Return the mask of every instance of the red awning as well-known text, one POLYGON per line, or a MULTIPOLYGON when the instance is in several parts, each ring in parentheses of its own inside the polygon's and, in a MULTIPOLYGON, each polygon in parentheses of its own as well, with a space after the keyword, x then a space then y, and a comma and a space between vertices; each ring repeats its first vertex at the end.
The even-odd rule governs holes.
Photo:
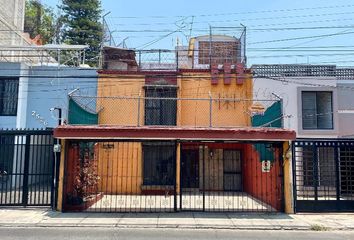
POLYGON ((98 125, 100 126, 83 126, 64 125, 57 127, 54 131, 54 137, 61 139, 123 139, 146 140, 186 140, 209 141, 243 141, 280 141, 295 140, 296 136, 295 131, 282 129, 270 128, 203 128, 181 127, 170 127, 152 126, 132 127, 110 126, 98 125))

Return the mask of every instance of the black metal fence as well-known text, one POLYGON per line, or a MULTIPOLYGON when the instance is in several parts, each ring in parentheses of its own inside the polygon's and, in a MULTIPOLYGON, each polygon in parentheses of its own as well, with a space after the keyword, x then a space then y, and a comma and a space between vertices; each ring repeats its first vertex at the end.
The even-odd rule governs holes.
POLYGON ((53 180, 54 162, 53 145, 54 143, 52 130, 0 130, 0 206, 51 206, 53 199, 53 180))
POLYGON ((293 145, 293 167, 294 189, 295 208, 297 212, 310 212, 333 211, 354 211, 354 140, 335 140, 331 139, 325 140, 308 139, 306 140, 297 140, 293 145))
POLYGON ((282 155, 281 144, 273 143, 238 143, 219 143, 209 144, 196 142, 129 140, 72 140, 67 143, 63 205, 64 211, 113 212, 163 212, 186 211, 274 212, 283 210, 282 155))
POLYGON ((283 211, 283 192, 282 149, 281 144, 275 143, 245 143, 185 143, 181 145, 181 176, 180 174, 181 190, 179 196, 179 206, 182 211, 228 212, 272 212, 283 211))
POLYGON ((63 200, 63 211, 115 212, 166 212, 173 211, 177 208, 176 195, 176 180, 175 176, 176 168, 176 147, 175 142, 167 141, 162 142, 124 141, 71 141, 67 143, 67 152, 65 170, 65 182, 63 200))

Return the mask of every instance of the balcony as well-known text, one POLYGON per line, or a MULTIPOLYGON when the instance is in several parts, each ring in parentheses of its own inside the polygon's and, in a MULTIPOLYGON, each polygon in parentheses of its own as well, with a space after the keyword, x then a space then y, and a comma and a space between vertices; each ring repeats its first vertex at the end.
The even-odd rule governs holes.
POLYGON ((109 126, 132 127, 151 127, 184 128, 235 128, 260 127, 281 127, 282 118, 281 105, 278 100, 244 99, 233 97, 225 98, 217 97, 210 95, 209 98, 165 97, 146 97, 138 96, 103 97, 81 96, 72 96, 70 100, 72 103, 69 108, 69 125, 96 125, 109 126), (70 121, 70 119, 80 119, 80 121, 70 121), (96 122, 91 120, 96 118, 96 122))

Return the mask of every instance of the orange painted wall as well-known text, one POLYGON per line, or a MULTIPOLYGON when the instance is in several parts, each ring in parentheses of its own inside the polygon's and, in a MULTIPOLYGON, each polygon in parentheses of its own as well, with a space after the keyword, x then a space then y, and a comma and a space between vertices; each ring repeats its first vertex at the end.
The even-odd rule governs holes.
MULTIPOLYGON (((212 127, 243 126, 250 126, 250 117, 247 112, 252 103, 251 101, 217 101, 221 98, 241 99, 252 99, 252 80, 249 76, 242 85, 237 85, 235 73, 232 76, 232 80, 230 85, 225 85, 223 82, 223 74, 219 74, 219 83, 216 85, 212 85, 210 73, 184 73, 180 76, 179 95, 180 98, 190 98, 209 99, 210 95, 214 99, 212 102, 212 127)), ((181 103, 180 115, 179 116, 181 126, 190 126, 205 127, 209 126, 210 120, 210 104, 209 100, 183 100, 181 103)))
POLYGON ((97 101, 97 106, 99 113, 99 124, 104 125, 136 126, 139 124, 143 126, 144 120, 144 104, 143 100, 140 100, 140 117, 138 121, 138 108, 139 99, 121 99, 125 97, 131 97, 138 98, 140 93, 144 97, 144 92, 143 87, 145 83, 145 75, 118 75, 110 74, 108 75, 100 75, 98 81, 97 97, 99 97, 97 101))
POLYGON ((99 192, 103 192, 107 194, 141 194, 141 186, 143 181, 142 174, 142 150, 141 143, 127 142, 112 142, 110 143, 100 143, 99 148, 98 173, 101 179, 98 188, 99 192))
MULTIPOLYGON (((251 101, 217 101, 221 98, 241 99, 252 99, 252 80, 250 76, 246 77, 244 84, 240 85, 236 85, 236 75, 232 74, 232 80, 230 85, 223 84, 223 74, 219 74, 219 82, 216 86, 211 84, 211 77, 210 73, 201 72, 191 73, 180 73, 177 81, 178 85, 177 96, 180 98, 203 99, 205 100, 186 100, 178 101, 177 106, 177 126, 190 126, 205 127, 209 126, 210 110, 210 102, 209 100, 210 94, 213 99, 212 104, 212 127, 241 126, 250 126, 250 117, 247 112, 252 103, 251 101)), ((119 99, 122 97, 132 97, 136 98, 145 96, 144 88, 145 80, 145 75, 125 75, 111 74, 107 75, 101 74, 98 81, 98 89, 97 94, 98 98, 97 107, 99 111, 99 124, 106 125, 114 125, 135 126, 139 123, 141 127, 144 123, 144 100, 140 100, 140 114, 138 118, 138 99, 119 99)))
MULTIPOLYGON (((138 96, 144 97, 145 75, 117 74, 101 74, 98 81, 97 106, 99 111, 99 124, 104 125, 137 126, 139 120, 140 127, 144 125, 144 100, 140 100, 140 114, 138 119, 138 96), (128 100, 114 98, 123 96, 137 98, 128 100)), ((100 143, 99 148, 98 173, 101 178, 99 190, 106 193, 116 193, 141 194, 143 157, 142 156, 142 148, 140 143, 112 143, 114 146, 110 149, 106 148, 100 143)), ((180 98, 200 98, 209 99, 209 92, 213 98, 243 98, 252 99, 252 78, 246 79, 243 85, 236 85, 236 75, 232 75, 232 83, 229 85, 223 85, 223 75, 220 74, 219 85, 212 85, 210 73, 197 72, 199 73, 182 73, 177 79, 178 88, 177 95, 180 98)), ((213 127, 232 126, 250 126, 250 117, 246 112, 251 104, 251 102, 233 102, 228 104, 221 102, 213 101, 212 106, 213 120, 212 118, 213 127)), ((209 126, 209 100, 185 100, 177 102, 177 126, 196 126, 201 127, 209 126)))

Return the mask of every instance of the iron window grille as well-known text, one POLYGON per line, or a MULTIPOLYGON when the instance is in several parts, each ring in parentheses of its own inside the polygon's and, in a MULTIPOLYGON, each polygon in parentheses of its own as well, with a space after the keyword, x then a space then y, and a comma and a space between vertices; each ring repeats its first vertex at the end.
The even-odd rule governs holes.
POLYGON ((144 185, 157 185, 155 186, 162 185, 169 186, 174 185, 174 177, 175 151, 176 151, 174 143, 164 142, 158 142, 154 143, 143 143, 143 153, 144 163, 143 169, 144 177, 143 179, 144 185))
POLYGON ((18 78, 0 78, 0 116, 16 116, 17 114, 17 106, 19 81, 18 78))
POLYGON ((145 94, 146 98, 145 101, 145 125, 163 125, 168 126, 166 125, 176 126, 177 99, 176 101, 177 96, 177 92, 176 88, 172 88, 168 87, 159 86, 157 87, 147 87, 145 90, 145 94))

